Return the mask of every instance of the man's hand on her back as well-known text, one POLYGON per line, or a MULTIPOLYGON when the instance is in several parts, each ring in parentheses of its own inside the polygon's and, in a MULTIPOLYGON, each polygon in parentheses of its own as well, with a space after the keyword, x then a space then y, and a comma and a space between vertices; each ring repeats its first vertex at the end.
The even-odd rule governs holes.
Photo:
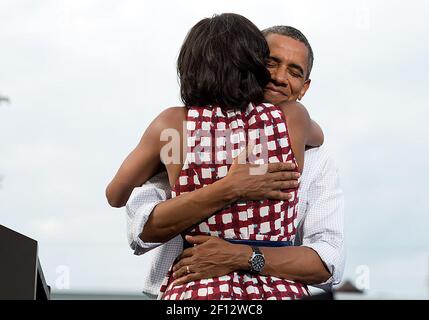
POLYGON ((280 191, 287 189, 298 187, 298 179, 300 175, 298 172, 294 172, 295 165, 291 163, 274 163, 266 165, 267 169, 265 174, 251 174, 251 170, 255 168, 256 166, 252 164, 234 164, 231 166, 227 175, 224 179, 228 180, 232 189, 236 195, 236 198, 242 200, 261 200, 265 199, 278 200, 288 200, 290 197, 289 193, 280 191))
POLYGON ((283 162, 258 165, 246 163, 246 152, 250 155, 253 150, 253 145, 249 145, 246 151, 242 152, 234 160, 225 178, 223 179, 227 186, 233 191, 236 199, 249 201, 250 200, 261 200, 265 199, 278 200, 287 200, 291 197, 288 193, 280 191, 287 189, 298 187, 298 179, 300 176, 300 172, 295 172, 296 168, 296 164, 283 162))
POLYGON ((246 269, 248 265, 248 260, 251 255, 252 250, 249 246, 232 244, 217 237, 209 236, 186 236, 186 240, 195 246, 184 250, 179 259, 180 259, 173 267, 173 278, 175 278, 175 286, 193 281, 226 275, 236 270, 242 269, 246 269))

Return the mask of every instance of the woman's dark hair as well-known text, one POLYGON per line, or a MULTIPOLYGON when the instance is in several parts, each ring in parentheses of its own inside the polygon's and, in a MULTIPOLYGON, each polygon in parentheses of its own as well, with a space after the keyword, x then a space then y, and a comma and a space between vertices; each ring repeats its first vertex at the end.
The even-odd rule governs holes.
POLYGON ((181 98, 187 107, 195 106, 216 105, 227 110, 238 108, 242 110, 251 102, 256 103, 262 103, 264 96, 264 88, 271 78, 266 66, 266 62, 269 56, 269 47, 261 31, 249 20, 238 14, 225 13, 220 15, 216 15, 211 18, 206 18, 197 23, 189 32, 181 48, 177 63, 177 70, 180 82, 181 98))

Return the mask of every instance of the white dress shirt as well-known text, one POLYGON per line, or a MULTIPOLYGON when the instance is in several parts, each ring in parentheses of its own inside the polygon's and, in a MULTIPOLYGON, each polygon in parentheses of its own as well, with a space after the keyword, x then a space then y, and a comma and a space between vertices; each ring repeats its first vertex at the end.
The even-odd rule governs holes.
MULTIPOLYGON (((316 251, 332 275, 324 284, 312 285, 325 290, 330 290, 332 286, 340 282, 343 274, 345 262, 344 226, 344 196, 340 187, 338 171, 336 166, 323 147, 307 150, 305 154, 304 167, 300 180, 298 212, 298 228, 294 245, 309 247, 316 251)), ((166 173, 161 173, 154 177, 141 187, 135 189, 126 207, 128 239, 130 245, 136 255, 140 255, 151 250, 155 250, 151 269, 145 278, 143 292, 154 295, 158 294, 162 282, 174 260, 183 251, 183 243, 180 235, 163 244, 143 242, 139 237, 147 221, 155 206, 171 197, 171 191, 166 173)))

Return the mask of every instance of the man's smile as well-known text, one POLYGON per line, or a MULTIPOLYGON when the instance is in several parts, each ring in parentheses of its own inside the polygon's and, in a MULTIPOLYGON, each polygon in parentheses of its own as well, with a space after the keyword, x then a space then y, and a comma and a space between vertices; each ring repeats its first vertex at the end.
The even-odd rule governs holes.
POLYGON ((280 89, 278 88, 272 84, 268 84, 265 89, 267 91, 269 91, 274 94, 280 94, 287 97, 288 95, 280 89))

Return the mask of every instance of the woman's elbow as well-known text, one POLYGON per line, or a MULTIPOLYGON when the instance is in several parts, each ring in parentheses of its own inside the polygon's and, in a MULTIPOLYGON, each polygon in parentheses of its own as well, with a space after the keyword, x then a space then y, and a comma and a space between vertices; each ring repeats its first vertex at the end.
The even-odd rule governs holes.
POLYGON ((125 206, 126 202, 122 201, 115 194, 115 192, 113 192, 111 184, 109 184, 106 189, 105 191, 105 195, 110 206, 117 208, 121 208, 121 207, 125 206))
POLYGON ((320 132, 320 137, 319 138, 320 142, 320 146, 323 145, 324 141, 324 134, 322 130, 320 132))
POLYGON ((315 122, 312 119, 311 124, 310 133, 308 137, 308 139, 306 145, 312 147, 318 147, 324 144, 324 135, 323 131, 319 125, 315 122))

